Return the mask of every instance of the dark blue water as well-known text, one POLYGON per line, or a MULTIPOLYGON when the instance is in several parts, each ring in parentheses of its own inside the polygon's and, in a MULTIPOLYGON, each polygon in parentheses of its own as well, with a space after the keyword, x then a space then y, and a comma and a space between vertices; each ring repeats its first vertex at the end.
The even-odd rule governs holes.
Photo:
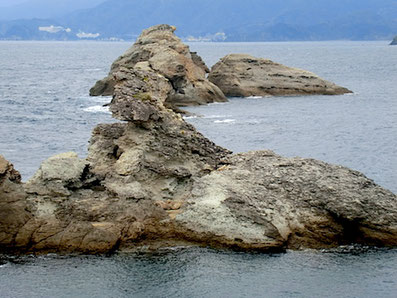
MULTIPOLYGON (((297 42, 293 43, 199 43, 190 45, 211 66, 223 55, 233 52, 243 52, 268 58, 287 65, 306 69, 355 91, 354 95, 233 99, 228 103, 188 108, 199 116, 187 119, 217 143, 235 151, 269 148, 283 155, 312 157, 360 170, 383 186, 397 193, 397 67, 397 48, 387 46, 387 42, 297 42)), ((0 257, 0 297, 397 297, 397 250, 383 250, 359 248, 344 248, 334 251, 313 251, 293 252, 277 255, 245 254, 200 248, 189 248, 153 254, 116 255, 111 257, 67 257, 51 256, 18 258, 0 257)), ((31 176, 43 160, 54 154, 67 151, 77 151, 81 157, 86 156, 86 147, 92 129, 97 123, 113 121, 105 108, 101 107, 110 98, 89 98, 88 91, 96 80, 105 76, 112 61, 131 45, 126 43, 54 42, 0 42, 0 152, 20 170, 25 180, 31 176)))

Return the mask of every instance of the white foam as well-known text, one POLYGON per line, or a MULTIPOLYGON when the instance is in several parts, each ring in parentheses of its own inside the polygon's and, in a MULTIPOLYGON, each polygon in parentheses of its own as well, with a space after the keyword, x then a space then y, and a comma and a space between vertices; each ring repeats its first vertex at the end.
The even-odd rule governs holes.
POLYGON ((230 115, 207 115, 209 116, 204 116, 205 119, 212 119, 221 118, 230 117, 230 115))
POLYGON ((222 120, 215 120, 214 123, 231 123, 235 122, 235 119, 226 119, 222 120))
POLYGON ((342 94, 345 96, 356 96, 360 94, 356 92, 351 92, 353 93, 348 93, 342 94))
POLYGON ((262 96, 249 96, 245 98, 252 99, 259 99, 264 97, 262 96))
POLYGON ((198 118, 198 116, 194 115, 190 116, 183 116, 183 120, 184 118, 185 120, 198 118))
POLYGON ((227 102, 214 102, 212 103, 208 103, 208 106, 213 105, 219 105, 229 103, 227 102))
POLYGON ((110 96, 98 96, 96 97, 88 97, 87 99, 93 102, 96 102, 105 104, 106 103, 110 103, 112 99, 112 97, 110 96))
POLYGON ((88 107, 82 110, 86 111, 84 112, 97 113, 110 113, 109 108, 107 107, 105 107, 101 105, 99 106, 94 106, 88 107))

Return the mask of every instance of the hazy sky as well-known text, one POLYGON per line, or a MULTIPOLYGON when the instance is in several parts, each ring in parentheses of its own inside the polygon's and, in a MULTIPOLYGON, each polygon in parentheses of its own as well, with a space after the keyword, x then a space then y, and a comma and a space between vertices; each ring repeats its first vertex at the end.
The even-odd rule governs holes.
MULTIPOLYGON (((52 2, 52 4, 57 2, 57 0, 14 0, 0 0, 0 7, 6 7, 13 6, 24 3, 29 3, 40 2, 42 3, 47 2, 52 2)), ((98 3, 106 1, 104 0, 81 0, 80 2, 80 6, 85 7, 84 2, 88 3, 88 5, 89 7, 91 3, 98 3)), ((61 1, 64 2, 66 1, 61 1)), ((75 2, 77 1, 72 1, 75 2)))
POLYGON ((51 18, 66 14, 76 10, 94 7, 105 0, 0 0, 0 20, 28 19, 35 18, 51 18))
POLYGON ((0 0, 0 6, 10 6, 22 3, 28 1, 26 0, 0 0))

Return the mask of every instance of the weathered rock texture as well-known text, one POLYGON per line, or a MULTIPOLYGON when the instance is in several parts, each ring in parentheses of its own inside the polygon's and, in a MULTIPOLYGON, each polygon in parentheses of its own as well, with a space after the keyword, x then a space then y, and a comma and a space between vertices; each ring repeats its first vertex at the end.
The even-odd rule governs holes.
POLYGON ((3 156, 0 155, 0 252, 7 252, 14 249, 16 246, 16 238, 18 233, 31 218, 32 214, 27 209, 27 196, 21 183, 21 177, 18 171, 14 169, 12 164, 5 160, 3 156))
POLYGON ((251 96, 270 96, 279 95, 283 96, 292 95, 310 95, 314 94, 335 95, 347 93, 352 93, 347 89, 322 79, 313 73, 300 69, 288 67, 263 58, 258 58, 244 54, 231 54, 224 57, 217 63, 212 68, 208 78, 209 80, 220 88, 226 96, 246 97, 251 96))
POLYGON ((94 129, 87 159, 80 159, 72 152, 56 155, 43 162, 36 174, 25 184, 20 184, 20 175, 9 162, 0 156, 0 252, 58 252, 109 253, 118 250, 128 250, 145 246, 154 247, 187 244, 211 245, 215 247, 229 247, 248 250, 277 251, 287 248, 310 248, 330 247, 353 242, 372 245, 397 246, 397 197, 357 172, 310 159, 280 157, 269 151, 251 152, 233 155, 229 151, 214 144, 199 133, 179 115, 166 107, 169 87, 167 78, 145 69, 119 67, 114 74, 114 94, 110 109, 115 117, 123 122, 99 125, 94 129))
POLYGON ((0 188, 1 200, 1 211, 11 215, 0 219, 0 251, 17 252, 62 252, 107 253, 119 249, 126 249, 146 244, 167 245, 196 242, 183 236, 187 230, 174 224, 174 219, 186 199, 190 195, 194 179, 207 174, 217 168, 221 160, 231 152, 217 146, 199 133, 179 115, 164 106, 167 95, 164 88, 167 82, 165 78, 143 70, 120 68, 116 75, 115 94, 110 107, 115 117, 128 122, 99 125, 94 129, 87 159, 80 159, 73 152, 56 155, 43 162, 36 174, 24 185, 19 183, 19 176, 8 162, 2 161, 1 168, 5 178, 0 188))
POLYGON ((313 247, 311 248, 328 247, 350 243, 357 243, 375 245, 397 245, 397 199, 395 195, 379 186, 358 172, 312 159, 292 158, 281 157, 270 151, 257 151, 228 156, 223 162, 224 166, 196 180, 191 195, 185 205, 183 212, 176 217, 177 221, 198 234, 212 234, 215 240, 218 236, 222 242, 249 249, 264 249, 285 247, 292 248, 313 247))
POLYGON ((98 81, 90 91, 90 95, 94 96, 105 95, 113 95, 114 88, 116 80, 113 75, 122 67, 138 70, 143 70, 166 78, 167 90, 167 103, 176 106, 182 106, 204 104, 212 102, 223 102, 227 100, 219 88, 206 79, 206 74, 210 71, 200 57, 194 52, 190 52, 189 47, 181 42, 181 40, 174 35, 175 27, 167 25, 158 25, 144 30, 133 46, 129 49, 112 64, 111 69, 108 76, 102 80, 98 81))
POLYGON ((390 44, 391 45, 397 45, 397 36, 395 37, 394 38, 390 44))

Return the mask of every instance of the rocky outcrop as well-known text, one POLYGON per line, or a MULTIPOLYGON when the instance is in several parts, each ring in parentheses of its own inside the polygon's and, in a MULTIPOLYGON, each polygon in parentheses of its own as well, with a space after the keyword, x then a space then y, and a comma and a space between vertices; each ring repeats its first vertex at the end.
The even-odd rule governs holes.
MULTIPOLYGON (((9 193, 12 198, 18 189, 23 195, 14 209, 24 215, 24 221, 17 221, 18 225, 11 223, 17 217, 5 219, 0 231, 13 231, 4 235, 0 242, 0 251, 31 252, 62 252, 107 253, 119 249, 128 249, 148 244, 152 246, 188 243, 197 243, 182 236, 186 231, 175 225, 173 220, 191 191, 194 179, 207 174, 219 166, 220 161, 231 152, 217 146, 199 133, 179 115, 164 106, 167 96, 164 87, 167 82, 165 78, 143 70, 121 68, 116 74, 115 94, 110 106, 114 116, 127 122, 99 125, 94 129, 89 148, 89 153, 87 159, 79 159, 75 153, 70 152, 57 155, 46 160, 35 174, 25 185, 8 182, 0 190, 9 193), (11 183, 15 190, 8 188, 11 183)), ((8 205, 4 212, 9 212, 11 204, 8 200, 3 203, 8 205)), ((11 168, 7 165, 8 174, 11 178, 11 168)))
POLYGON ((206 79, 206 74, 210 71, 196 52, 190 52, 189 47, 181 42, 181 40, 174 35, 175 27, 167 25, 157 25, 143 31, 133 46, 129 49, 112 64, 111 69, 108 76, 102 80, 98 81, 90 91, 90 95, 94 96, 105 95, 113 95, 114 88, 116 80, 114 76, 122 66, 129 69, 142 70, 166 78, 167 90, 167 104, 174 106, 183 106, 204 104, 214 102, 223 102, 227 100, 219 88, 206 79))
POLYGON ((343 87, 338 86, 333 83, 327 81, 310 72, 304 70, 288 67, 263 58, 258 58, 244 54, 231 54, 224 57, 217 63, 212 68, 208 78, 209 80, 220 88, 226 96, 246 97, 253 96, 268 96, 307 95, 319 94, 330 95, 335 95, 347 93, 351 93, 351 91, 343 87))
POLYGON ((331 247, 348 243, 384 246, 397 246, 397 197, 356 171, 310 159, 285 158, 268 151, 263 151, 234 154, 216 145, 199 133, 178 114, 166 106, 171 87, 167 78, 149 69, 119 67, 114 74, 114 95, 109 107, 113 116, 123 122, 98 125, 93 131, 87 158, 81 159, 73 152, 56 155, 43 162, 36 174, 25 184, 21 184, 19 174, 8 161, 0 156, 0 252, 31 253, 55 252, 110 253, 114 251, 188 244, 235 248, 245 250, 278 251, 287 249, 331 247))
POLYGON ((223 162, 224 166, 197 180, 193 186, 192 196, 187 200, 183 211, 175 219, 196 234, 210 234, 221 242, 248 249, 264 249, 285 247, 294 249, 306 247, 319 248, 336 246, 341 244, 356 243, 375 245, 397 245, 397 199, 395 195, 380 187, 360 173, 343 167, 329 164, 311 159, 280 157, 269 150, 229 155, 223 162))
POLYGON ((21 177, 18 171, 15 170, 12 164, 5 160, 3 156, 0 155, 0 252, 8 252, 17 249, 16 239, 19 232, 30 219, 32 215, 27 209, 27 195, 21 183, 21 177))
POLYGON ((397 36, 395 37, 394 38, 390 44, 391 45, 397 45, 397 36))

